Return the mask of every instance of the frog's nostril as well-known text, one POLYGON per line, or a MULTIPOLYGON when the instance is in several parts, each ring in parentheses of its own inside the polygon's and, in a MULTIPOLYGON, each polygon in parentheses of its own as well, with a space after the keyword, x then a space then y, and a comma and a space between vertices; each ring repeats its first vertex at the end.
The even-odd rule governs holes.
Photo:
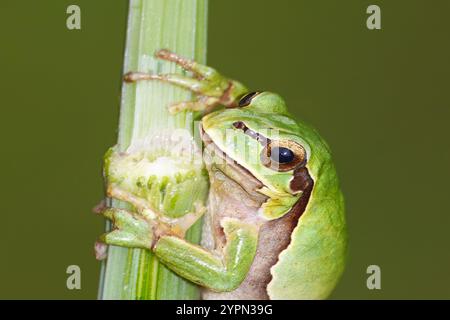
POLYGON ((236 121, 238 122, 234 122, 233 125, 236 129, 239 129, 245 131, 247 128, 245 124, 241 121, 236 121))

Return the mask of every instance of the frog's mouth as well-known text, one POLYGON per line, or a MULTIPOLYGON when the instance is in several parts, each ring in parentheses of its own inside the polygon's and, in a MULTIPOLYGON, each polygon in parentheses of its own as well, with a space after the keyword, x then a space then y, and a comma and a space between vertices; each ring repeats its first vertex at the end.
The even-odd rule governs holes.
POLYGON ((237 183, 253 198, 257 198, 266 197, 257 191, 265 186, 262 182, 253 175, 249 170, 245 168, 219 148, 201 126, 200 129, 201 137, 205 147, 205 152, 204 156, 208 158, 206 162, 208 171, 218 170, 232 180, 237 183), (212 154, 222 160, 218 162, 213 160, 211 154, 212 154))

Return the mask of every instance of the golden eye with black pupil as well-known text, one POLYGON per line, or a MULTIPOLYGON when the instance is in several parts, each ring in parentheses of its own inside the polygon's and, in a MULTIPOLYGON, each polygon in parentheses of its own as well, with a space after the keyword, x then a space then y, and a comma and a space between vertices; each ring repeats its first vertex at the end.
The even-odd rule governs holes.
POLYGON ((289 163, 293 161, 295 157, 293 151, 287 148, 283 147, 275 147, 271 149, 271 154, 270 156, 272 161, 275 161, 281 164, 285 163, 289 163))
POLYGON ((287 140, 269 141, 269 142, 264 148, 261 153, 260 158, 263 165, 271 169, 276 171, 283 172, 293 170, 297 168, 306 164, 306 152, 303 146, 293 141, 287 140))
POLYGON ((249 105, 254 97, 260 93, 261 92, 252 92, 245 94, 239 101, 238 106, 240 107, 244 107, 249 105))

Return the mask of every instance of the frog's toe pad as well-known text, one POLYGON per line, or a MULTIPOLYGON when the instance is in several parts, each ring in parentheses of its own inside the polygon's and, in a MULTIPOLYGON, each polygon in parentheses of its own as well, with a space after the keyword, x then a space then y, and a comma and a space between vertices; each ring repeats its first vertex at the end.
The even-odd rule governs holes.
POLYGON ((95 255, 96 259, 100 261, 106 259, 107 255, 107 244, 97 241, 94 246, 95 255))

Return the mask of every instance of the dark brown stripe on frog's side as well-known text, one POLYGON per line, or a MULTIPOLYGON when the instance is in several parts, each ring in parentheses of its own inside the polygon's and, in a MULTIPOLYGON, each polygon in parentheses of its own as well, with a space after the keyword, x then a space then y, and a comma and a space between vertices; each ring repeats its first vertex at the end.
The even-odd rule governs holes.
POLYGON ((302 193, 301 197, 289 212, 281 218, 269 221, 263 225, 260 231, 260 237, 257 252, 257 256, 260 256, 266 270, 266 274, 263 280, 264 289, 266 289, 268 284, 272 279, 272 275, 270 273, 270 268, 278 262, 279 256, 280 253, 287 248, 291 241, 291 236, 293 231, 297 225, 299 219, 305 210, 314 186, 314 182, 306 168, 302 167, 294 171, 294 176, 291 182, 291 189, 297 191, 301 191, 302 193), (265 257, 261 257, 264 252, 268 253, 268 247, 273 254, 267 255, 265 257))

